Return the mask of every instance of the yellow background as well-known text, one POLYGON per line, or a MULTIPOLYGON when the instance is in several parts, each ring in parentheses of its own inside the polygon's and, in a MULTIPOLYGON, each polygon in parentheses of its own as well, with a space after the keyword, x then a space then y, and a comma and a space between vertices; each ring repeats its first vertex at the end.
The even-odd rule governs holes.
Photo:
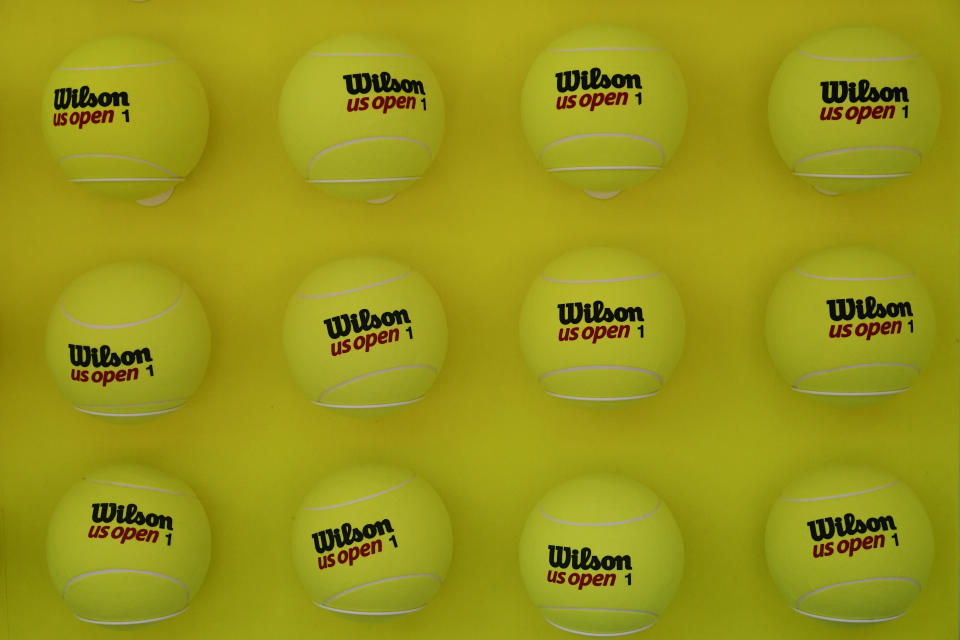
POLYGON ((0 634, 12 638, 108 638, 109 631, 77 623, 48 582, 44 556, 45 525, 60 495, 87 470, 125 459, 153 465, 185 479, 201 497, 212 521, 214 550, 208 579, 187 614, 136 634, 146 638, 561 638, 529 603, 519 580, 515 548, 524 517, 548 487, 579 473, 609 468, 647 482, 670 506, 685 536, 687 566, 682 588, 648 638, 939 639, 957 637, 958 371, 958 39, 960 11, 955 0, 861 0, 610 2, 367 2, 204 0, 9 0, 0 4, 0 216, 0 470, 3 591, 0 634), (856 197, 825 198, 791 175, 772 147, 766 121, 766 93, 776 67, 790 49, 820 28, 867 21, 898 32, 925 52, 940 82, 945 110, 938 140, 916 175, 882 191, 856 197), (590 200, 543 172, 524 142, 518 115, 519 92, 528 65, 552 37, 592 20, 622 22, 650 33, 675 55, 688 83, 690 107, 687 135, 663 175, 608 202, 590 200), (337 201, 306 185, 281 149, 275 121, 279 91, 289 69, 312 44, 345 31, 369 31, 403 39, 430 61, 447 97, 447 132, 439 156, 424 180, 383 207, 337 201), (211 108, 211 135, 202 162, 169 203, 155 210, 99 198, 65 181, 41 140, 39 114, 44 81, 62 57, 88 39, 114 33, 140 34, 164 42, 190 61, 205 84, 211 108), (916 490, 934 520, 936 563, 927 588, 905 618, 873 628, 835 628, 790 612, 766 573, 761 539, 768 510, 783 485, 809 467, 832 461, 862 462, 890 469, 916 490), (766 355, 762 330, 764 303, 780 273, 802 256, 825 245, 864 242, 899 257, 922 276, 935 302, 940 328, 933 358, 911 392, 873 407, 845 411, 788 391, 766 355), (526 288, 541 267, 559 253, 589 243, 630 247, 663 267, 681 291, 688 317, 687 352, 661 395, 621 411, 593 412, 572 407, 543 394, 520 357, 515 319, 526 288), (196 288, 211 320, 214 350, 206 380, 186 410, 126 429, 79 414, 56 391, 43 362, 43 327, 60 290, 78 274, 99 263, 130 257, 168 265, 196 288), (335 257, 363 252, 389 255, 416 267, 432 282, 446 305, 450 329, 448 361, 427 400, 392 417, 365 422, 312 406, 295 386, 283 360, 279 329, 288 297, 312 268, 335 257), (328 470, 367 459, 414 467, 431 481, 448 505, 456 538, 449 579, 426 611, 388 624, 357 624, 315 609, 291 568, 289 532, 293 514, 311 485, 328 470))

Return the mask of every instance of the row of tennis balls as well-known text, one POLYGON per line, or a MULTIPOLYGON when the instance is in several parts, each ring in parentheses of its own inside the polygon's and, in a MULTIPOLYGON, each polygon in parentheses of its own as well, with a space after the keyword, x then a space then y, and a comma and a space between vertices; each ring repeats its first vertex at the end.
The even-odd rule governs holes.
MULTIPOLYGON (((772 578, 795 611, 811 617, 834 622, 877 623, 900 617, 925 585, 932 566, 934 543, 931 522, 915 493, 889 473, 868 467, 835 465, 809 472, 786 487, 770 512, 766 528, 766 558, 772 578)), ((531 599, 549 623, 567 632, 596 636, 621 636, 647 629, 657 621, 679 587, 684 572, 684 547, 679 527, 666 504, 652 490, 625 476, 602 473, 573 478, 551 489, 530 512, 519 542, 520 571, 531 599)), ((205 510, 188 485, 154 469, 124 464, 89 473, 66 493, 52 515, 47 538, 48 568, 57 591, 81 621, 108 626, 132 626, 161 621, 183 613, 204 581, 210 559, 211 533, 205 510)), ((398 467, 368 464, 332 472, 308 493, 292 524, 293 565, 315 606, 356 619, 391 619, 424 609, 447 576, 452 554, 452 526, 442 499, 422 476, 398 467)))
MULTIPOLYGON (((823 250, 804 259, 782 277, 772 293, 767 310, 767 342, 776 367, 796 391, 847 405, 873 402, 908 390, 932 351, 936 324, 929 295, 912 271, 898 261, 875 250, 853 246, 823 250)), ((584 405, 622 405, 657 394, 677 365, 684 347, 685 319, 680 297, 663 271, 628 249, 587 248, 570 251, 548 264, 532 284, 520 312, 520 342, 528 364, 547 394, 584 405)), ((437 293, 421 275, 401 263, 382 258, 356 257, 329 262, 306 278, 291 298, 284 322, 283 338, 287 359, 295 380, 315 404, 354 414, 379 415, 422 400, 437 376, 446 355, 448 325, 437 293)), ((210 333, 204 310, 192 289, 167 269, 146 263, 115 263, 88 271, 66 288, 52 311, 47 332, 47 359, 56 382, 77 409, 88 414, 127 421, 168 413, 182 407, 202 381, 210 349, 210 333)))
MULTIPOLYGON (((774 142, 791 170, 826 194, 848 193, 880 187, 913 172, 933 144, 941 114, 937 79, 916 50, 898 37, 875 27, 856 26, 832 29, 806 40, 784 60, 772 83, 768 118, 774 142), (863 82, 865 96, 842 98, 847 86, 863 82), (891 101, 892 113, 872 99, 870 89, 891 101), (836 95, 827 96, 830 82, 839 83, 836 95), (835 118, 834 103, 845 105, 835 118)), ((595 25, 574 30, 553 41, 533 63, 521 93, 521 116, 530 147, 547 171, 591 195, 604 199, 643 181, 662 169, 681 141, 686 124, 687 102, 685 82, 673 58, 654 40, 634 29, 613 25, 595 25)), ((349 35, 332 38, 312 48, 293 68, 280 96, 279 128, 286 151, 308 182, 335 196, 382 203, 420 178, 436 156, 443 134, 445 109, 442 92, 430 67, 407 46, 381 36, 349 35)), ((209 112, 203 88, 195 73, 167 47, 138 37, 114 37, 92 41, 67 56, 50 78, 43 100, 43 130, 50 150, 70 179, 98 192, 151 204, 162 204, 198 163, 206 142, 209 112)))

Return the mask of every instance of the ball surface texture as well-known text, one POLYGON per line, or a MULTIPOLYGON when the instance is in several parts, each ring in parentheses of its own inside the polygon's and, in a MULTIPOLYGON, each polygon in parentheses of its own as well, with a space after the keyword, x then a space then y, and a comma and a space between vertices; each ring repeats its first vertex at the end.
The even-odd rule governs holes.
POLYGON ((42 129, 49 149, 71 182, 79 183, 98 193, 151 205, 163 202, 194 168, 202 155, 207 139, 209 111, 204 90, 196 73, 175 53, 164 45, 138 37, 117 36, 95 40, 70 53, 52 74, 44 91, 42 110, 42 129))
POLYGON ((548 395, 598 406, 615 406, 656 394, 675 369, 683 351, 685 322, 681 300, 671 281, 653 264, 630 251, 616 248, 592 247, 570 251, 548 264, 530 287, 520 313, 520 342, 526 361, 548 395))
POLYGON ((868 404, 907 391, 917 378, 932 351, 936 329, 932 303, 926 290, 912 270, 897 260, 874 249, 858 246, 833 247, 807 256, 780 278, 768 302, 766 318, 766 335, 769 352, 778 370, 794 390, 839 404, 853 405, 868 404))
POLYGON ((282 90, 279 109, 279 129, 284 146, 294 164, 310 183, 331 195, 347 199, 383 202, 420 179, 436 156, 443 136, 445 107, 438 81, 425 61, 405 45, 391 39, 368 35, 352 34, 332 38, 315 46, 294 66, 282 90))
POLYGON ((901 616, 925 586, 933 561, 934 544, 931 521, 917 497, 902 481, 884 471, 853 465, 833 465, 807 473, 785 488, 769 514, 765 535, 767 564, 774 581, 794 610, 804 615, 833 622, 870 623, 887 621, 901 616))
POLYGON ((379 257, 351 257, 332 262, 318 269, 306 278, 292 297, 284 320, 283 337, 287 359, 295 380, 315 404, 356 414, 377 415, 421 400, 432 385, 442 365, 446 353, 447 329, 445 315, 437 294, 422 276, 404 264, 379 257))
POLYGON ((67 491, 56 508, 49 523, 47 539, 47 563, 54 586, 79 619, 94 624, 119 627, 157 622, 183 613, 204 581, 210 559, 211 535, 206 513, 193 491, 183 482, 154 469, 136 465, 118 465, 101 469, 87 475, 67 491))
POLYGON ((621 636, 647 629, 656 622, 675 594, 683 575, 684 555, 682 538, 677 524, 668 508, 650 489, 627 477, 602 473, 583 476, 565 482, 548 491, 528 517, 521 536, 519 554, 521 572, 528 594, 549 623, 563 630, 577 634, 602 637, 621 636))
POLYGON ((823 193, 833 195, 866 191, 887 185, 914 172, 933 144, 940 120, 940 95, 935 75, 917 50, 894 34, 869 26, 847 26, 821 32, 801 44, 785 58, 773 80, 768 103, 769 123, 774 142, 781 156, 794 173, 823 193))
POLYGON ((292 539, 293 560, 297 573, 315 605, 323 609, 361 619, 388 619, 422 610, 437 592, 446 576, 452 556, 452 536, 450 520, 443 502, 431 486, 420 476, 406 469, 382 464, 363 464, 327 474, 307 495, 294 520, 292 539))
POLYGON ((522 124, 531 149, 549 173, 597 198, 607 198, 648 179, 660 171, 674 153, 682 138, 686 123, 687 99, 684 80, 675 61, 655 40, 631 28, 613 25, 593 25, 574 30, 552 41, 532 64, 522 90, 521 101, 522 124))
POLYGON ((199 386, 206 370, 210 349, 210 331, 205 313, 194 291, 177 276, 165 268, 142 262, 122 262, 100 266, 81 275, 64 290, 52 311, 47 327, 46 348, 47 361, 55 382, 78 411, 129 423, 180 409, 199 386))

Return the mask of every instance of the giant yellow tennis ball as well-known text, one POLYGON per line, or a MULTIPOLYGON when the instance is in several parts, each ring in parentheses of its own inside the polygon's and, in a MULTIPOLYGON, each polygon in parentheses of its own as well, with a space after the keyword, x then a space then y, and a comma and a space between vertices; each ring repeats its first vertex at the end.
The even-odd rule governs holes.
POLYGON ((78 411, 88 414, 128 422, 172 412, 182 407, 203 379, 210 353, 210 332, 205 313, 194 291, 177 276, 164 268, 144 262, 120 262, 97 267, 81 275, 64 290, 52 311, 47 327, 46 348, 47 360, 55 382, 78 411))
POLYGON ((403 468, 377 464, 366 464, 343 469, 325 476, 307 495, 294 520, 292 543, 294 565, 303 584, 316 606, 337 613, 369 619, 394 617, 419 611, 434 597, 446 575, 452 556, 451 524, 445 506, 433 488, 420 476, 403 468))
POLYGON ((290 300, 284 322, 283 338, 287 359, 295 380, 315 404, 359 415, 377 415, 420 401, 432 385, 442 365, 446 353, 447 329, 445 314, 436 292, 419 273, 396 261, 375 257, 351 257, 332 262, 316 270, 305 279, 290 300))
POLYGON ((632 252, 619 248, 591 247, 568 252, 548 264, 530 287, 520 313, 520 343, 527 362, 548 395, 592 405, 615 406, 657 394, 675 368, 684 349, 685 319, 679 295, 668 277, 656 266, 632 252))
POLYGON ((873 249, 859 246, 846 246, 822 250, 801 260, 779 280, 769 300, 766 318, 766 337, 771 357, 780 373, 796 391, 847 405, 867 404, 908 390, 929 358, 934 342, 936 328, 932 304, 926 289, 912 270, 894 258, 873 249))
POLYGON ((548 172, 597 198, 612 197, 624 189, 642 182, 659 172, 674 153, 682 138, 686 122, 687 102, 685 82, 675 61, 655 40, 631 28, 613 25, 594 25, 574 30, 554 40, 534 61, 524 84, 521 97, 521 112, 524 130, 531 149, 548 172))
POLYGON ((67 56, 52 74, 44 91, 42 107, 42 129, 49 149, 72 183, 80 183, 100 194, 138 201, 149 206, 162 203, 193 169, 201 157, 207 138, 209 115, 205 92, 195 72, 175 53, 164 45, 143 38, 126 36, 101 38, 84 45, 67 56))
POLYGON ((334 37, 313 47, 293 68, 282 90, 279 109, 279 128, 284 147, 297 168, 311 184, 334 196, 377 203, 385 202, 420 178, 436 156, 443 135, 445 110, 443 97, 437 80, 427 63, 408 47, 391 39, 377 36, 353 34, 334 37))
POLYGON ((211 535, 206 513, 193 491, 183 482, 154 469, 136 465, 119 465, 101 469, 87 475, 65 494, 52 515, 47 534, 47 563, 55 588, 80 620, 101 625, 124 626, 157 622, 183 613, 203 582, 210 559, 211 535))
POLYGON ((824 31, 800 44, 782 63, 774 78, 769 97, 769 123, 774 142, 781 156, 794 173, 827 195, 866 191, 884 186, 915 171, 933 144, 940 118, 940 95, 936 79, 931 69, 916 49, 892 33, 871 26, 847 26, 824 31))
POLYGON ((916 495, 898 479, 885 471, 853 465, 834 465, 809 472, 786 487, 770 513, 766 529, 766 558, 773 580, 796 612, 812 617, 835 622, 862 623, 881 622, 900 617, 924 587, 932 565, 934 546, 931 522, 916 495))
POLYGON ((602 637, 626 635, 646 629, 653 625, 673 598, 683 575, 684 553, 680 531, 670 511, 654 492, 634 480, 623 476, 601 473, 572 479, 551 489, 531 512, 523 529, 519 547, 521 575, 530 597, 550 624, 576 634, 602 637))

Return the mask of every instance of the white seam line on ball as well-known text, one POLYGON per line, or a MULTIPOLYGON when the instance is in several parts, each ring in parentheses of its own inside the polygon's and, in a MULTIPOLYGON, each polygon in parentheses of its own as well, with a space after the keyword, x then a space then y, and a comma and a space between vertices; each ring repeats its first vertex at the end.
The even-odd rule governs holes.
POLYGON ((186 402, 188 398, 176 398, 171 399, 137 403, 111 404, 90 404, 78 405, 74 407, 78 410, 84 410, 84 408, 94 409, 101 408, 116 408, 139 407, 145 407, 153 405, 159 405, 173 403, 177 403, 177 407, 182 407, 186 402))
POLYGON ((801 276, 813 279, 829 281, 860 282, 887 281, 914 277, 915 273, 900 274, 891 276, 869 277, 856 278, 846 277, 821 276, 805 272, 795 268, 792 270, 801 276))
POLYGON ((359 503, 384 495, 402 488, 412 482, 416 475, 412 474, 409 478, 394 486, 378 492, 352 500, 338 504, 313 507, 301 507, 305 511, 321 511, 339 508, 359 503))
POLYGON ((882 62, 903 61, 919 59, 920 55, 880 57, 868 57, 864 58, 858 57, 853 58, 849 57, 839 57, 821 56, 809 53, 799 49, 795 51, 799 54, 813 59, 836 62, 882 62))
POLYGON ((90 71, 109 70, 124 69, 148 67, 174 63, 180 60, 175 58, 167 60, 143 63, 139 63, 123 65, 100 66, 88 67, 60 67, 60 70, 65 71, 90 71))
POLYGON ((423 610, 427 606, 425 605, 412 609, 395 611, 375 612, 359 611, 335 608, 318 603, 314 601, 313 604, 320 608, 331 612, 344 614, 364 616, 384 616, 405 615, 423 610))
MULTIPOLYGON (((886 363, 866 363, 842 366, 829 369, 819 370, 807 373, 802 375, 795 380, 793 384, 795 386, 801 382, 810 378, 822 375, 844 371, 867 368, 878 367, 899 367, 912 369, 918 372, 920 371, 919 367, 906 363, 898 363, 894 362, 886 363)), ((876 392, 864 392, 867 393, 887 393, 890 391, 878 391, 876 392)), ((814 390, 810 392, 816 393, 814 390)))
POLYGON ((897 146, 862 146, 858 147, 849 147, 820 152, 802 157, 794 162, 793 167, 795 170, 800 165, 811 160, 826 157, 861 151, 901 151, 915 154, 922 159, 923 155, 921 151, 913 147, 897 146))
POLYGON ((136 484, 90 478, 84 477, 82 481, 103 485, 141 490, 151 491, 165 494, 178 496, 193 497, 193 495, 167 489, 136 484))
POLYGON ((575 630, 570 628, 564 627, 546 618, 545 618, 547 622, 556 628, 561 630, 567 632, 577 635, 593 637, 616 637, 629 635, 643 631, 653 626, 657 622, 657 618, 649 624, 642 627, 622 632, 604 633, 594 633, 575 630))
POLYGON ((413 274, 412 270, 400 275, 377 282, 350 289, 327 293, 311 294, 307 295, 299 293, 295 294, 302 299, 311 299, 328 298, 357 292, 389 284, 413 274))
POLYGON ((895 395, 906 392, 910 388, 904 388, 891 390, 870 392, 833 392, 809 390, 796 387, 791 387, 794 391, 811 395, 819 396, 842 397, 865 397, 895 395))
POLYGON ((839 582, 816 589, 806 593, 798 598, 794 607, 799 607, 801 602, 810 596, 830 590, 839 587, 857 584, 886 581, 906 582, 915 586, 919 591, 923 591, 919 582, 911 578, 896 576, 883 576, 885 577, 868 578, 839 582))
POLYGON ((793 175, 800 177, 825 178, 832 179, 887 179, 908 177, 913 174, 909 172, 892 174, 833 174, 811 173, 793 171, 793 175))
POLYGON ((899 479, 880 486, 858 491, 841 494, 832 495, 809 498, 788 498, 781 496, 780 500, 787 502, 803 503, 837 499, 858 496, 883 490, 891 487, 899 483, 899 479))
POLYGON ((429 145, 418 139, 405 136, 370 136, 372 137, 357 138, 344 141, 324 148, 315 154, 311 159, 307 166, 307 175, 311 171, 314 163, 322 156, 332 151, 356 144, 368 142, 387 140, 392 141, 401 141, 413 143, 422 147, 432 156, 433 152, 429 145))
POLYGON ((68 320, 77 325, 85 328, 99 330, 108 330, 134 327, 160 318, 174 310, 180 302, 183 296, 183 283, 181 282, 178 296, 171 306, 155 315, 142 320, 127 323, 103 325, 83 322, 75 318, 68 313, 61 302, 60 306, 63 314, 68 320))
POLYGON ((380 52, 309 52, 307 57, 391 57, 412 58, 416 58, 417 56, 411 54, 380 52))
POLYGON ((74 409, 82 413, 89 415, 104 417, 126 418, 147 417, 168 414, 183 408, 185 403, 174 407, 166 409, 148 412, 117 414, 119 413, 100 412, 82 408, 74 405, 74 409))
POLYGON ((343 596, 353 592, 370 586, 399 580, 403 580, 411 578, 430 578, 438 583, 442 583, 442 579, 438 575, 427 573, 420 574, 411 574, 401 575, 380 579, 354 586, 331 596, 324 601, 325 602, 319 606, 323 606, 343 596))
POLYGON ((389 403, 356 405, 325 403, 318 400, 312 401, 315 405, 327 408, 340 409, 362 410, 367 409, 376 409, 396 407, 409 405, 422 401, 423 395, 414 399, 389 403))
POLYGON ((169 615, 154 618, 128 621, 106 621, 84 618, 76 614, 75 617, 79 620, 83 622, 104 626, 129 626, 143 624, 148 624, 170 619, 186 612, 189 606, 169 615))
MULTIPOLYGON (((98 158, 103 159, 118 159, 147 165, 165 173, 171 178, 175 178, 183 180, 183 177, 174 172, 167 169, 160 165, 150 161, 130 156, 115 154, 74 154, 61 157, 58 161, 61 165, 65 160, 98 158)), ((160 180, 165 178, 127 178, 130 180, 160 180)))
POLYGON ((905 615, 905 612, 889 617, 884 618, 864 619, 830 618, 832 617, 823 616, 804 611, 795 607, 790 607, 796 612, 808 617, 829 622, 836 622, 856 624, 871 624, 885 622, 895 620, 905 615))
POLYGON ((554 370, 543 373, 537 379, 541 381, 545 378, 555 375, 566 373, 585 371, 603 370, 612 371, 623 371, 640 373, 648 375, 654 378, 662 384, 663 380, 656 372, 646 369, 621 365, 587 365, 554 370))
POLYGON ((552 278, 545 275, 541 274, 541 278, 546 281, 554 283, 567 284, 588 284, 609 283, 624 282, 652 278, 661 274, 660 270, 653 273, 635 276, 628 276, 616 278, 590 279, 566 279, 552 278))
POLYGON ((544 392, 550 396, 557 398, 571 400, 589 402, 615 402, 628 401, 648 398, 658 394, 659 390, 646 394, 630 396, 614 397, 592 397, 565 395, 547 391, 544 392))
POLYGON ((88 577, 113 574, 134 574, 151 576, 163 579, 173 583, 181 587, 185 592, 188 603, 191 597, 189 588, 181 581, 171 576, 162 573, 150 571, 134 569, 106 569, 82 573, 75 576, 66 583, 62 591, 62 597, 65 597, 68 590, 75 582, 88 577))
POLYGON ((632 523, 644 520, 654 515, 660 509, 661 503, 658 499, 656 506, 649 512, 643 515, 625 520, 601 523, 587 523, 567 521, 555 518, 545 513, 541 505, 538 504, 537 508, 544 518, 552 522, 562 525, 584 527, 601 527, 614 526, 632 523))
POLYGON ((633 134, 604 132, 605 133, 598 133, 580 134, 569 136, 555 140, 542 147, 538 155, 541 160, 545 152, 552 147, 564 143, 583 139, 594 138, 625 138, 636 141, 645 142, 656 148, 660 154, 662 163, 666 162, 666 154, 664 149, 656 140, 649 138, 633 134))
POLYGON ((659 47, 641 47, 629 46, 615 47, 608 46, 604 47, 592 47, 572 48, 550 49, 549 52, 563 53, 580 52, 607 51, 658 51, 663 50, 659 47))
MULTIPOLYGON (((426 369, 431 371, 435 374, 438 372, 437 368, 431 365, 419 364, 412 364, 410 365, 402 365, 369 372, 341 382, 321 393, 315 402, 320 403, 324 396, 346 385, 374 376, 397 371, 412 369, 426 369)), ((403 400, 398 403, 405 404, 412 401, 403 400)), ((387 406, 389 406, 396 403, 388 403, 387 406)))

